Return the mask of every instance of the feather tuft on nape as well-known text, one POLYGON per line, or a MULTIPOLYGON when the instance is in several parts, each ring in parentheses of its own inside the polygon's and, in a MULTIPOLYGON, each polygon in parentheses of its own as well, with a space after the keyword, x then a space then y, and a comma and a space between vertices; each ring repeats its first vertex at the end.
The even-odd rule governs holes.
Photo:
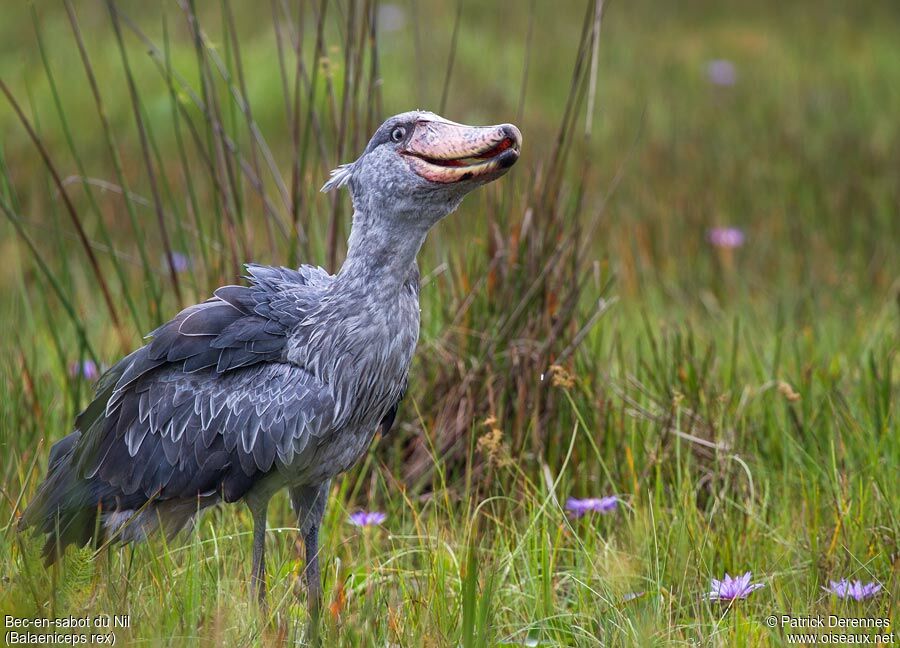
POLYGON ((329 180, 324 184, 320 190, 322 192, 328 192, 339 188, 347 184, 350 180, 353 174, 354 168, 354 163, 347 163, 349 164, 344 164, 331 171, 329 180))

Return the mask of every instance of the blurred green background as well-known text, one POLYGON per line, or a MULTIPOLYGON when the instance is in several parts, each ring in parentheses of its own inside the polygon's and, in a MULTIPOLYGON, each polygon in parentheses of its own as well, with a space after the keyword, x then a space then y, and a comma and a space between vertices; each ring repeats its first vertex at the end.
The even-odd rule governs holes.
MULTIPOLYGON (((608 257, 617 266, 620 292, 665 291, 665 299, 695 304, 720 276, 714 255, 705 242, 706 227, 729 224, 745 229, 749 243, 737 262, 740 280, 728 287, 774 305, 784 298, 809 298, 823 310, 842 309, 884 296, 897 274, 898 206, 900 67, 897 63, 898 9, 894 3, 629 3, 610 4, 603 21, 592 135, 589 144, 592 193, 603 196, 620 166, 624 172, 597 238, 597 257, 608 257), (734 85, 710 83, 708 67, 719 59, 733 65, 734 85)), ((519 119, 527 140, 524 162, 535 165, 550 151, 569 88, 583 11, 546 2, 464 3, 444 111, 448 117, 473 124, 519 119), (519 114, 525 65, 528 76, 519 114)), ((379 48, 384 116, 415 107, 440 109, 457 6, 454 2, 383 3, 379 48)), ((283 169, 289 168, 289 138, 269 5, 233 3, 252 112, 283 169)), ((47 50, 76 140, 90 173, 105 177, 105 144, 64 10, 55 2, 35 2, 47 50)), ((0 73, 40 124, 49 149, 63 150, 26 2, 7 8, 0 32, 0 73)), ((80 20, 127 173, 140 176, 137 133, 110 21, 101 2, 79 5, 80 20)), ((0 109, 5 156, 28 207, 23 210, 35 227, 51 227, 54 221, 40 191, 39 159, 5 103, 0 109)), ((172 151, 170 105, 165 86, 135 39, 125 34, 145 110, 163 151, 172 151)), ((164 2, 171 28, 173 66, 196 87, 197 68, 186 22, 176 6, 164 2)), ((161 42, 161 9, 146 3, 122 3, 122 7, 156 43, 161 42)), ((224 53, 219 3, 202 3, 199 8, 212 45, 224 53)), ((328 23, 329 73, 341 75, 341 24, 328 23)), ((479 226, 469 214, 444 226, 455 233, 479 226)), ((313 47, 312 4, 306 7, 307 47, 313 47)), ((14 272, 3 272, 7 295, 15 292, 14 272)), ((324 177, 318 168, 303 183, 317 185, 324 177)), ((73 171, 63 154, 57 159, 65 175, 73 171)), ((133 251, 125 237, 116 246, 125 254, 133 251)), ((12 236, 4 236, 11 255, 18 249, 12 236)), ((358 151, 366 136, 360 132, 350 149, 358 151)), ((274 262, 264 249, 254 258, 274 262)), ((516 181, 529 182, 524 171, 516 181)))

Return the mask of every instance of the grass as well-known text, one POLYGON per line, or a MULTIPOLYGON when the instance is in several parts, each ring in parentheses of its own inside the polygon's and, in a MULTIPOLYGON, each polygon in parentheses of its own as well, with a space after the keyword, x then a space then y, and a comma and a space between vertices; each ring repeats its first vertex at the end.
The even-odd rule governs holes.
POLYGON ((72 551, 57 571, 42 568, 35 539, 15 533, 15 520, 44 472, 48 446, 65 434, 90 395, 90 381, 69 374, 70 364, 87 358, 108 366, 164 319, 240 275, 240 262, 340 264, 348 221, 349 201, 317 193, 330 168, 356 155, 381 117, 420 105, 465 122, 515 121, 526 135, 523 160, 505 179, 474 196, 431 234, 422 255, 422 336, 397 431, 374 444, 360 465, 335 484, 323 531, 327 645, 782 645, 789 630, 766 626, 773 613, 898 619, 900 320, 900 180, 900 68, 896 54, 896 10, 890 6, 792 3, 607 3, 594 49, 594 3, 564 11, 538 1, 515 10, 477 2, 399 3, 406 25, 371 39, 375 3, 234 3, 200 4, 18 7, 0 28, 0 75, 12 101, 0 101, 0 204, 3 220, 0 316, 9 340, 0 353, 7 398, 0 400, 0 564, 2 613, 21 617, 129 614, 129 627, 115 629, 118 645, 271 645, 303 639, 305 610, 293 593, 300 562, 287 498, 275 498, 269 513, 270 614, 260 617, 249 593, 250 517, 239 505, 208 513, 194 533, 124 549, 72 551), (748 570, 766 586, 731 607, 703 600, 711 579, 748 570), (885 592, 863 603, 837 601, 820 588, 838 577, 879 581, 885 592), (562 510, 566 497, 619 495, 616 512, 573 520, 562 510), (708 227, 741 226, 748 242, 736 250, 713 249, 704 238, 708 227), (730 59, 739 73, 735 86, 710 85, 704 67, 712 59, 730 59), (352 528, 346 516, 359 508, 386 511, 382 527, 352 528), (174 268, 174 252, 189 257, 189 268, 174 268))

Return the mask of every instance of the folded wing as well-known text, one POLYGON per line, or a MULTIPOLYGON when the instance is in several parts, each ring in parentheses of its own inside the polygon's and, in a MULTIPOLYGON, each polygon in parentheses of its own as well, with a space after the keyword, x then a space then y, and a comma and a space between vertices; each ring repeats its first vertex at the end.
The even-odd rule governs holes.
POLYGON ((305 267, 298 270, 248 265, 251 285, 221 287, 210 300, 189 308, 151 334, 152 341, 117 364, 101 379, 95 400, 75 421, 82 434, 74 453, 74 465, 84 480, 97 477, 122 496, 184 497, 221 489, 227 501, 241 497, 260 474, 272 470, 277 460, 286 464, 333 427, 334 404, 326 385, 300 365, 286 361, 286 343, 291 332, 315 305, 330 276, 320 269, 305 267))

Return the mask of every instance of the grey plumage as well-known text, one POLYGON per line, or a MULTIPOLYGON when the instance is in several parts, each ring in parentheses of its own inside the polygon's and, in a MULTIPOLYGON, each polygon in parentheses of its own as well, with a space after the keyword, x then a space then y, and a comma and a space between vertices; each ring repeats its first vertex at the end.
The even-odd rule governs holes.
POLYGON ((502 175, 518 156, 519 132, 508 125, 480 129, 454 124, 429 113, 413 112, 389 119, 375 134, 362 156, 336 173, 326 188, 349 184, 355 207, 346 263, 335 276, 318 267, 285 268, 247 265, 247 285, 224 286, 205 302, 187 308, 149 335, 149 342, 114 365, 99 381, 94 399, 75 421, 75 430, 52 447, 47 476, 22 518, 22 526, 35 526, 48 535, 45 551, 52 561, 68 543, 138 540, 157 528, 171 535, 191 522, 197 511, 219 502, 247 501, 255 517, 253 583, 262 598, 265 590, 264 553, 265 510, 271 494, 288 486, 307 550, 307 576, 313 605, 321 592, 318 573, 318 531, 331 479, 354 464, 364 453, 377 429, 388 433, 406 388, 409 364, 417 342, 419 325, 417 253, 429 228, 455 208, 467 192, 502 175))

